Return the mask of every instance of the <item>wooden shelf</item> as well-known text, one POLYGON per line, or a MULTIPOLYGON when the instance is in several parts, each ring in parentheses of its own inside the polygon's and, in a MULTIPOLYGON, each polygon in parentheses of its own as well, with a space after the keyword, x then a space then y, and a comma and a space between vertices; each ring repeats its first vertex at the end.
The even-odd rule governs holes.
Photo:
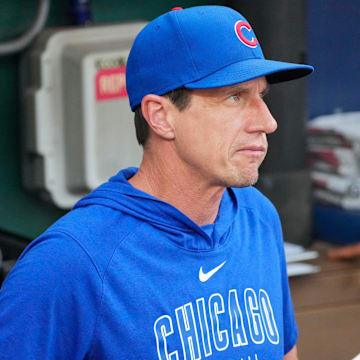
POLYGON ((290 278, 290 286, 292 294, 296 317, 299 329, 298 350, 300 360, 350 360, 360 352, 360 259, 349 261, 332 261, 327 258, 327 251, 332 246, 318 242, 311 248, 320 252, 319 258, 307 262, 322 267, 319 273, 290 278))

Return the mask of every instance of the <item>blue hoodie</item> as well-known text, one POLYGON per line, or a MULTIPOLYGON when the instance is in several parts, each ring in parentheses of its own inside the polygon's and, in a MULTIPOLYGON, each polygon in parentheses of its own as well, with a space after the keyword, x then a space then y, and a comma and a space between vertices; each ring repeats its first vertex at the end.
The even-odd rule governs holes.
POLYGON ((27 247, 4 283, 0 295, 0 359, 5 360, 55 359, 72 360, 88 359, 165 360, 205 359, 268 360, 281 359, 296 344, 297 332, 289 290, 279 218, 272 204, 254 188, 227 189, 224 193, 215 223, 200 227, 174 207, 132 187, 127 180, 137 171, 134 167, 122 171, 78 202, 72 211, 58 221, 27 247))

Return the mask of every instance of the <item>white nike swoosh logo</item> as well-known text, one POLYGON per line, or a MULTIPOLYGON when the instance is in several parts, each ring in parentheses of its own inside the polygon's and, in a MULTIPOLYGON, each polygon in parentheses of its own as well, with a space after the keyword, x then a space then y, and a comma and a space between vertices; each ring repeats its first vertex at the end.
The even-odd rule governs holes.
POLYGON ((201 266, 199 273, 199 279, 201 282, 205 282, 211 278, 226 262, 225 260, 224 262, 216 267, 210 271, 206 273, 204 273, 201 266))

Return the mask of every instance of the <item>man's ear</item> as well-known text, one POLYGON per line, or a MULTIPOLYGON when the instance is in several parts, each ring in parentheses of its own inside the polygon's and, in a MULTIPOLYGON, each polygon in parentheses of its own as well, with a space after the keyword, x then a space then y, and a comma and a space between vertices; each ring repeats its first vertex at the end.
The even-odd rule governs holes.
POLYGON ((171 119, 171 111, 174 106, 169 99, 164 97, 152 94, 147 94, 142 100, 141 105, 142 113, 152 131, 162 138, 168 140, 172 140, 174 137, 174 130, 171 119))

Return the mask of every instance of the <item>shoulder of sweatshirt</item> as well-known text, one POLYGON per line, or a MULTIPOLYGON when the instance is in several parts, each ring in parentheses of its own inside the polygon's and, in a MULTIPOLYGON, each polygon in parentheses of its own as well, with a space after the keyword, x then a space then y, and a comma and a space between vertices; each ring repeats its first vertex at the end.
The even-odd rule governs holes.
MULTIPOLYGON (((39 252, 39 247, 43 247, 47 248, 46 253, 47 258, 53 256, 55 260, 60 256, 66 256, 74 259, 78 258, 87 257, 89 261, 101 278, 103 277, 114 253, 125 239, 133 234, 143 224, 136 219, 121 212, 101 205, 90 205, 72 210, 56 222, 37 238, 30 243, 19 259, 26 257, 28 253, 39 252)), ((37 256, 45 256, 42 253, 37 256)), ((74 265, 75 267, 83 264, 74 265)))

